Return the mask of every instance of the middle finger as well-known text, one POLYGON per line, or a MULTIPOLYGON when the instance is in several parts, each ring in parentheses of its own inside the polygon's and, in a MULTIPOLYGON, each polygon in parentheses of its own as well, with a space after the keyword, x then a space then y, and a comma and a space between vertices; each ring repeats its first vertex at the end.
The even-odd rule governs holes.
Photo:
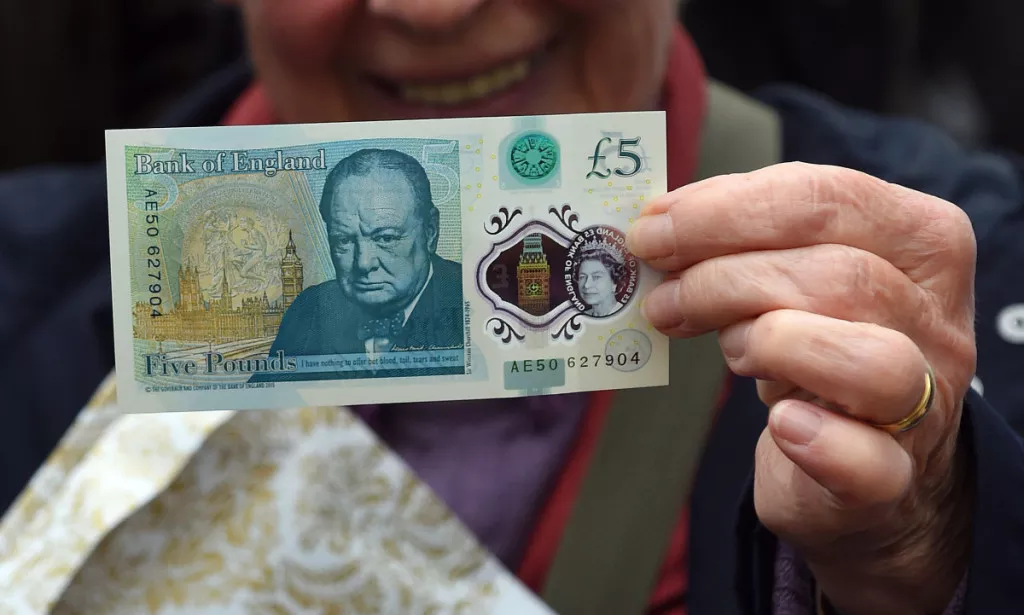
POLYGON ((714 258, 697 264, 668 279, 650 293, 644 300, 645 317, 658 329, 671 335, 686 337, 699 335, 779 309, 794 309, 850 321, 869 322, 905 331, 917 330, 926 299, 922 290, 892 264, 871 253, 847 246, 828 244, 796 249, 745 253, 714 258))

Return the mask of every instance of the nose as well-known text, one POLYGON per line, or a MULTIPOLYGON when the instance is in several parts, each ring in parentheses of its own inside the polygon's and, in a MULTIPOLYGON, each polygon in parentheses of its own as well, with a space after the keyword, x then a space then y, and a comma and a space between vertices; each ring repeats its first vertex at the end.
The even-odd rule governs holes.
POLYGON ((366 273, 374 270, 378 267, 377 248, 373 241, 366 239, 362 239, 355 242, 355 257, 354 261, 357 273, 366 273))
POLYGON ((368 0, 368 8, 371 13, 400 21, 416 29, 445 30, 457 27, 489 0, 368 0))

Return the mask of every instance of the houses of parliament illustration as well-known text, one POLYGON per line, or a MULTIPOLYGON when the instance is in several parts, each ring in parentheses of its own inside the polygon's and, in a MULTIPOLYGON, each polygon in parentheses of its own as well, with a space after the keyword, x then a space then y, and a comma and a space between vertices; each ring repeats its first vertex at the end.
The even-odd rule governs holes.
POLYGON ((217 344, 242 340, 276 337, 284 313, 303 289, 303 264, 297 253, 291 230, 281 263, 282 297, 271 304, 264 292, 262 297, 243 298, 240 306, 234 307, 226 262, 223 268, 219 297, 206 300, 200 287, 198 267, 186 265, 178 270, 179 298, 172 311, 153 317, 151 305, 137 302, 134 311, 134 333, 136 339, 190 341, 217 344))
POLYGON ((518 306, 527 313, 537 316, 543 315, 550 310, 550 289, 551 269, 543 249, 541 234, 530 234, 523 241, 523 249, 517 269, 518 295, 518 306))

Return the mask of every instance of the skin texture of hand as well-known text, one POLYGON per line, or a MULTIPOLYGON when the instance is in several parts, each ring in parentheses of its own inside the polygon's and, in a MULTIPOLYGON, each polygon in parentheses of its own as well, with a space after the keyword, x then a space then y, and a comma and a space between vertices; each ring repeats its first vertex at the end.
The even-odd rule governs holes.
POLYGON ((975 369, 973 288, 976 245, 968 216, 950 203, 846 169, 789 163, 742 175, 722 176, 681 188, 653 202, 631 230, 630 247, 637 256, 669 275, 645 300, 645 314, 657 328, 677 338, 718 331, 721 348, 733 373, 757 378, 759 396, 772 410, 756 451, 755 504, 763 525, 803 554, 829 601, 843 614, 893 613, 921 615, 942 613, 967 569, 973 499, 966 453, 958 446, 962 403, 975 369), (937 387, 931 411, 916 428, 895 436, 871 424, 891 424, 905 417, 922 397, 928 365, 933 368, 937 387))

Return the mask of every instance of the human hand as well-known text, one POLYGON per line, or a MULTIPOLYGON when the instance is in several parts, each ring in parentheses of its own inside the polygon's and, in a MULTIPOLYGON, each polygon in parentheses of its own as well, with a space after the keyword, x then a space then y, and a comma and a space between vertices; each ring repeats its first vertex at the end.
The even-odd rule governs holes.
POLYGON ((756 378, 759 396, 772 410, 756 452, 755 503, 761 523, 805 557, 825 595, 842 613, 941 613, 964 575, 969 555, 972 496, 966 458, 958 445, 962 402, 975 370, 973 285, 976 247, 971 221, 950 203, 847 169, 790 163, 740 175, 723 176, 687 186, 653 201, 630 232, 630 250, 656 268, 668 272, 667 280, 645 299, 645 314, 656 327, 674 337, 691 337, 715 331, 731 371, 756 378), (903 420, 921 400, 930 366, 936 387, 929 413, 911 430, 894 434, 878 426, 903 420))

